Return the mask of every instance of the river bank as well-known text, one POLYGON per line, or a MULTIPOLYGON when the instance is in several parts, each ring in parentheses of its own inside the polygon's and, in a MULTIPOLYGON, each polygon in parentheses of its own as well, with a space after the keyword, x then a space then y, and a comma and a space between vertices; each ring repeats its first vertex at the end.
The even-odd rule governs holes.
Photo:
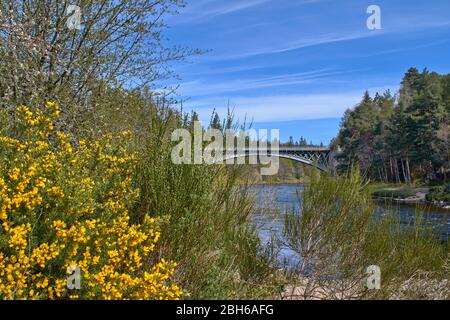
MULTIPOLYGON (((450 210, 450 201, 434 200, 431 195, 433 188, 426 186, 415 186, 392 184, 370 183, 369 188, 373 199, 377 200, 393 202, 400 204, 411 205, 428 205, 439 209, 450 210)), ((308 179, 305 175, 305 177, 296 178, 291 175, 282 174, 284 175, 277 175, 273 177, 264 177, 254 180, 254 185, 264 185, 268 186, 273 185, 291 185, 308 184, 308 179)))
POLYGON ((421 204, 434 206, 443 209, 450 210, 450 202, 438 200, 434 200, 430 195, 432 188, 425 186, 414 186, 406 185, 384 184, 374 183, 369 186, 373 199, 378 200, 387 200, 405 204, 421 204))

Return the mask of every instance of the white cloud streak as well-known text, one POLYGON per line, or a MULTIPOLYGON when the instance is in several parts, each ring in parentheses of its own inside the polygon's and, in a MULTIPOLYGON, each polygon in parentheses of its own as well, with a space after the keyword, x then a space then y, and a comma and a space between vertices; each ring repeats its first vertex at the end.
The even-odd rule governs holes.
POLYGON ((219 82, 212 83, 206 80, 198 80, 182 83, 180 89, 181 94, 189 96, 208 96, 228 93, 229 94, 241 91, 266 88, 313 83, 319 80, 336 76, 366 70, 352 70, 340 71, 329 69, 321 69, 318 70, 296 73, 271 76, 263 76, 255 78, 242 79, 226 81, 227 80, 222 80, 219 82))
POLYGON ((201 1, 188 6, 187 10, 184 11, 182 16, 174 22, 174 24, 189 23, 196 23, 205 22, 219 16, 229 14, 243 10, 256 7, 265 3, 272 1, 272 0, 208 0, 204 1, 201 1))
MULTIPOLYGON (((341 117, 346 109, 354 107, 362 98, 363 92, 359 90, 350 92, 334 93, 278 95, 270 95, 253 97, 243 96, 232 97, 230 101, 230 106, 234 108, 234 112, 236 117, 243 121, 244 118, 258 122, 290 121, 295 120, 305 120, 331 118, 341 117)), ((203 121, 208 121, 212 111, 214 108, 222 117, 226 115, 229 100, 225 97, 212 97, 208 99, 192 99, 184 106, 188 110, 195 110, 203 121)), ((368 89, 370 93, 382 92, 388 89, 394 90, 395 86, 368 89)))
POLYGON ((209 57, 207 55, 206 59, 212 61, 219 61, 243 59, 263 55, 278 54, 310 47, 336 43, 363 39, 382 36, 390 34, 395 34, 410 33, 423 30, 448 27, 450 23, 449 21, 436 21, 432 22, 428 21, 412 25, 404 23, 397 23, 397 25, 390 28, 382 29, 375 32, 363 29, 363 30, 356 32, 352 32, 326 33, 318 34, 312 37, 303 37, 297 40, 285 41, 266 47, 260 47, 256 50, 243 50, 238 53, 234 52, 221 54, 215 54, 209 57))

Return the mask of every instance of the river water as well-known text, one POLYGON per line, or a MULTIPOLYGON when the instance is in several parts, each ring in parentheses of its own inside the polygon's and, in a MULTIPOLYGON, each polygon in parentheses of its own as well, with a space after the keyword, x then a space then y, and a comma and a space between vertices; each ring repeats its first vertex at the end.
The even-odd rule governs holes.
MULTIPOLYGON (((279 249, 277 256, 278 265, 286 267, 297 265, 301 258, 297 253, 293 251, 283 244, 284 240, 284 213, 294 210, 301 215, 301 209, 297 194, 303 192, 304 187, 300 184, 276 184, 272 185, 257 185, 253 187, 255 192, 257 207, 254 217, 254 223, 256 224, 259 236, 264 245, 268 245, 272 239, 278 243, 279 249)), ((436 208, 428 208, 426 218, 428 223, 432 223, 440 233, 436 235, 443 241, 448 241, 450 232, 450 211, 436 208)), ((376 215, 381 215, 388 210, 392 210, 395 214, 399 215, 402 223, 409 224, 414 220, 416 206, 394 203, 388 203, 379 201, 375 201, 376 215)), ((424 213, 427 210, 423 209, 424 213)))

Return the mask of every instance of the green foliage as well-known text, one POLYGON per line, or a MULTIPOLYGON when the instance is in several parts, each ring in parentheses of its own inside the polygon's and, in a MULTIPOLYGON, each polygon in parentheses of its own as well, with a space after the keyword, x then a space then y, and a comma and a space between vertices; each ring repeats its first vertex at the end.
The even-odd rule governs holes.
POLYGON ((171 259, 177 259, 176 281, 189 293, 191 298, 218 299, 267 297, 272 295, 272 279, 269 277, 273 270, 269 265, 269 258, 264 255, 257 236, 249 220, 254 206, 247 185, 241 176, 242 168, 224 166, 174 164, 171 159, 172 148, 175 144, 169 139, 173 129, 182 127, 192 129, 192 122, 171 110, 153 106, 153 111, 145 113, 148 118, 135 144, 140 156, 135 172, 135 184, 141 190, 140 198, 133 211, 133 219, 140 222, 147 214, 163 216, 162 237, 159 244, 160 253, 171 259))
POLYGON ((450 89, 448 76, 442 76, 436 73, 425 70, 420 73, 414 68, 410 68, 404 77, 396 100, 388 91, 382 95, 376 94, 373 100, 366 92, 361 102, 352 110, 348 110, 344 116, 339 134, 334 143, 342 149, 339 169, 343 172, 347 171, 353 162, 357 164, 361 171, 370 178, 379 181, 411 184, 413 179, 426 181, 445 180, 450 169, 449 136, 450 131, 449 124, 450 114, 449 103, 450 89))
POLYGON ((353 274, 359 273, 364 264, 355 252, 363 252, 365 243, 364 232, 368 227, 372 213, 371 201, 366 190, 364 192, 361 177, 355 169, 350 175, 333 177, 325 173, 321 175, 312 175, 311 181, 301 196, 301 214, 299 215, 294 212, 286 216, 286 232, 290 247, 301 254, 303 261, 299 271, 302 273, 307 272, 314 274, 318 278, 328 278, 342 272, 353 274))
POLYGON ((448 184, 444 185, 443 185, 431 188, 429 194, 427 194, 427 200, 441 202, 441 201, 449 203, 450 201, 450 188, 448 184))
POLYGON ((34 113, 26 106, 17 107, 18 124, 23 128, 20 140, 0 135, 0 265, 0 299, 149 299, 176 298, 182 296, 179 288, 170 284, 170 276, 175 265, 171 262, 152 260, 152 252, 159 237, 157 221, 148 217, 138 225, 129 223, 129 211, 140 192, 132 186, 131 174, 136 158, 124 147, 130 135, 116 136, 114 146, 108 137, 92 141, 78 141, 71 143, 67 135, 55 130, 53 124, 60 115, 59 105, 48 102, 44 112, 38 111, 34 113), (81 284, 76 292, 67 289, 67 267, 80 267, 81 284))
MULTIPOLYGON (((96 140, 108 133, 113 137, 121 131, 131 131, 136 140, 124 142, 112 139, 111 146, 115 147, 119 145, 136 153, 138 161, 126 178, 131 178, 140 195, 132 204, 129 214, 134 223, 143 223, 148 215, 161 217, 162 237, 156 249, 158 257, 177 258, 178 264, 176 279, 193 298, 250 298, 271 296, 275 282, 269 277, 273 271, 269 264, 270 258, 263 253, 256 233, 248 222, 253 205, 245 179, 241 177, 241 168, 200 165, 174 165, 171 160, 172 143, 169 137, 175 128, 189 128, 198 117, 195 113, 190 117, 174 110, 170 102, 151 91, 156 81, 171 78, 170 62, 182 60, 186 57, 200 52, 179 47, 167 48, 162 41, 165 28, 164 18, 185 3, 179 0, 147 1, 90 1, 81 3, 84 31, 70 30, 65 26, 66 7, 53 0, 46 3, 27 1, 25 6, 16 1, 8 2, 8 10, 0 10, 0 23, 5 36, 0 37, 0 56, 9 58, 0 60, 0 134, 15 137, 20 134, 15 120, 8 122, 7 110, 25 102, 55 100, 65 106, 54 128, 65 133, 71 142, 96 140), (18 17, 31 22, 23 25, 18 17)), ((231 113, 223 123, 215 112, 210 125, 216 128, 230 128, 234 125, 231 113)), ((0 2, 0 9, 5 5, 0 2)))
MULTIPOLYGON (((438 241, 433 231, 433 226, 426 223, 422 213, 419 209, 414 219, 409 225, 401 221, 399 217, 389 212, 380 217, 374 213, 369 190, 363 182, 357 170, 352 170, 346 176, 332 177, 326 174, 313 176, 302 197, 301 214, 290 213, 286 219, 286 232, 290 247, 302 256, 303 260, 297 271, 308 280, 302 282, 303 294, 314 295, 318 287, 323 298, 395 298, 401 294, 404 299, 403 287, 410 286, 411 279, 422 272, 432 275, 433 280, 440 285, 446 278, 444 269, 448 258, 448 248, 438 241), (382 274, 381 290, 366 290, 365 285, 367 266, 378 265, 382 274)), ((432 294, 425 293, 427 285, 431 285, 431 279, 424 287, 418 288, 414 294, 423 294, 423 298, 433 298, 432 294)))
POLYGON ((368 230, 366 245, 363 252, 366 257, 368 263, 376 264, 382 269, 385 286, 385 293, 395 289, 400 282, 406 280, 420 270, 425 271, 436 271, 442 268, 445 262, 447 255, 445 248, 436 238, 431 225, 424 224, 425 215, 418 209, 413 221, 410 225, 406 225, 400 221, 399 217, 392 214, 388 213, 379 220, 371 224, 368 230))
POLYGON ((0 136, 3 136, 7 134, 8 131, 9 133, 9 118, 6 110, 4 109, 0 109, 0 136))
MULTIPOLYGON (((176 165, 172 163, 171 152, 173 145, 169 137, 175 128, 190 128, 195 115, 190 118, 173 110, 167 101, 156 101, 150 92, 145 90, 129 92, 105 88, 95 106, 84 113, 72 115, 78 125, 69 130, 74 140, 92 140, 109 133, 114 137, 119 132, 132 131, 135 139, 127 142, 127 147, 137 155, 137 163, 133 168, 132 180, 135 188, 141 190, 129 213, 133 223, 142 223, 148 215, 161 218, 161 229, 162 236, 155 249, 157 257, 176 258, 178 263, 175 279, 192 298, 217 299, 271 297, 280 282, 271 276, 274 270, 269 264, 271 257, 265 254, 254 229, 249 220, 253 207, 246 180, 241 174, 243 168, 237 167, 198 165, 176 165)), ((0 114, 0 131, 5 130, 9 131, 7 117, 3 120, 3 110, 0 114)), ((110 144, 122 143, 113 139, 110 144)), ((67 123, 62 128, 67 129, 67 123)))

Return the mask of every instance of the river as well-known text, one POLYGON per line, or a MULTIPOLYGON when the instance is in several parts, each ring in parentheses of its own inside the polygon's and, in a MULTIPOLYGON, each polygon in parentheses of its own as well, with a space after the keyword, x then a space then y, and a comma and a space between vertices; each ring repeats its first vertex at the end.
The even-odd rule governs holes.
MULTIPOLYGON (((257 227, 258 233, 261 240, 264 245, 268 245, 271 239, 275 239, 279 244, 279 251, 277 257, 278 265, 284 267, 294 266, 299 262, 301 258, 298 253, 293 251, 283 244, 284 238, 284 214, 288 211, 294 210, 301 214, 300 204, 298 199, 297 192, 302 192, 304 188, 302 184, 275 184, 273 185, 257 185, 253 187, 257 202, 256 210, 253 220, 257 227)), ((407 224, 414 220, 416 206, 394 203, 387 204, 386 202, 374 201, 377 214, 380 215, 389 210, 400 216, 402 223, 407 224)), ((441 231, 438 237, 444 241, 448 241, 450 232, 450 211, 436 208, 429 208, 426 216, 429 223, 433 223, 441 231)))

